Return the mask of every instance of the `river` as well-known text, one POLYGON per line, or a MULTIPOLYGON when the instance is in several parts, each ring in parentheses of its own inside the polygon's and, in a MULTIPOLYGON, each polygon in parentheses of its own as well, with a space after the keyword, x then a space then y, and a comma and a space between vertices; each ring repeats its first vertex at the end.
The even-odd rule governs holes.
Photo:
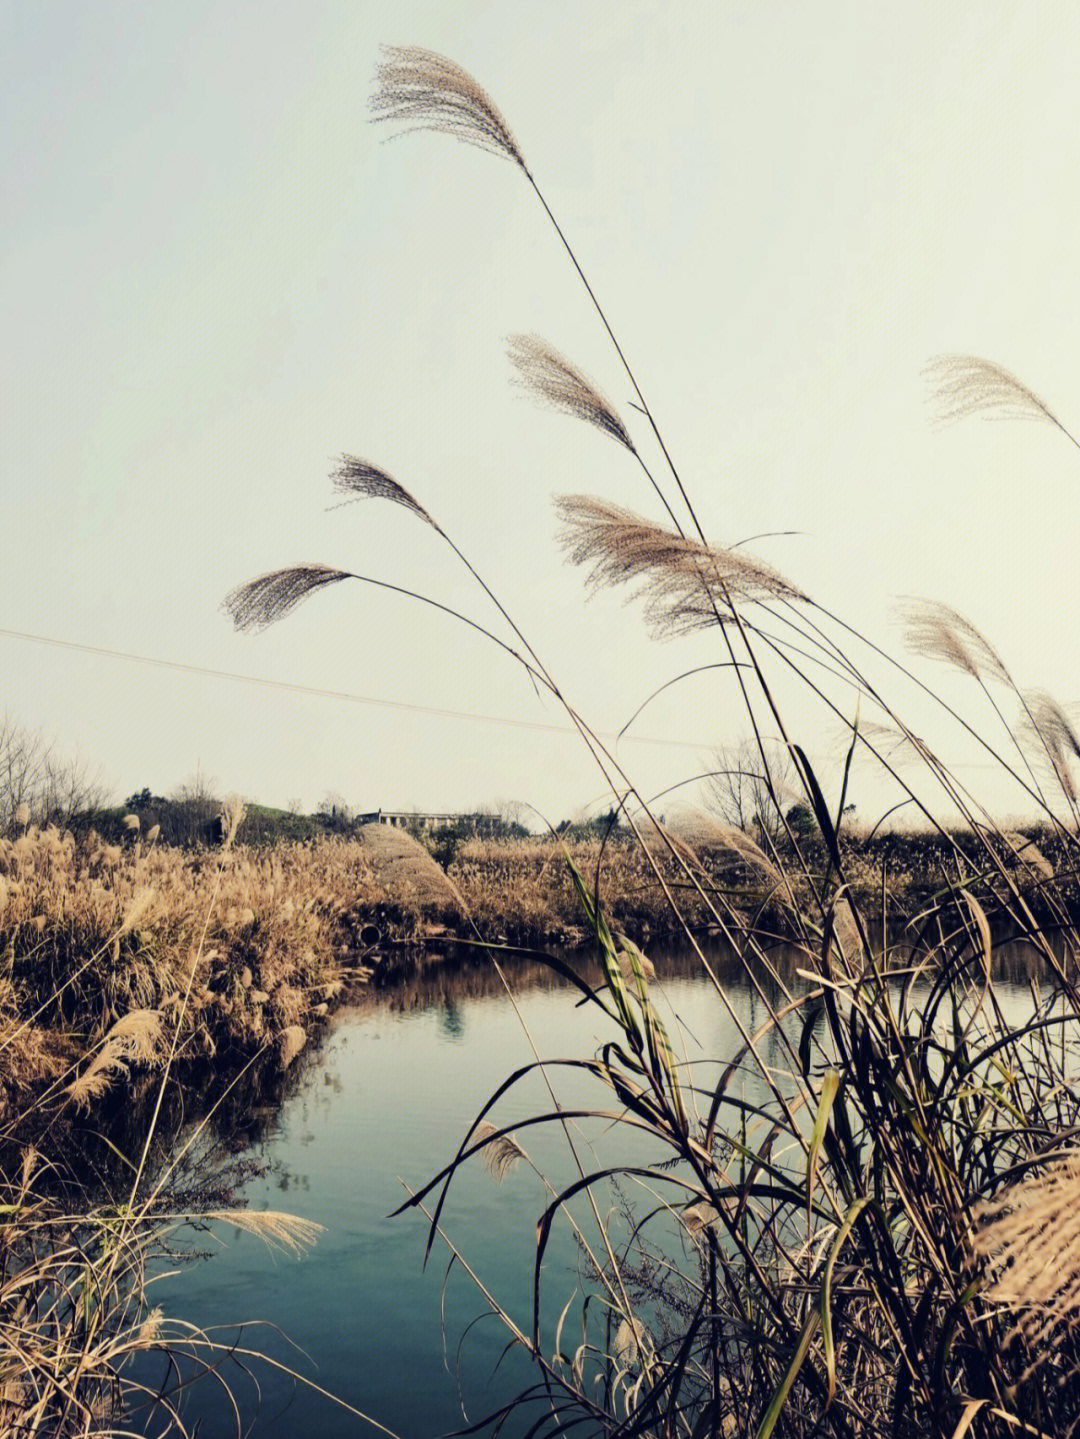
MULTIPOLYGON (((613 1036, 594 1007, 576 1005, 577 993, 534 963, 508 962, 513 1004, 488 959, 461 956, 442 962, 417 962, 362 988, 336 1013, 321 1042, 303 1056, 280 1104, 233 1116, 233 1149, 266 1168, 243 1184, 241 1193, 252 1209, 286 1210, 325 1227, 317 1242, 297 1257, 224 1223, 198 1238, 209 1258, 173 1265, 151 1285, 150 1300, 170 1315, 212 1332, 217 1344, 257 1350, 302 1376, 301 1380, 268 1363, 220 1354, 219 1373, 186 1388, 177 1401, 184 1423, 206 1439, 237 1433, 237 1416, 222 1384, 236 1399, 242 1432, 258 1439, 314 1435, 335 1439, 380 1432, 312 1387, 316 1385, 405 1439, 436 1435, 479 1419, 536 1376, 519 1347, 504 1355, 507 1335, 468 1276, 438 1238, 425 1269, 426 1221, 414 1211, 391 1219, 390 1212, 452 1157, 470 1122, 505 1077, 535 1057, 583 1059, 613 1036)), ((482 1282, 527 1332, 530 1326, 535 1225, 550 1196, 528 1164, 520 1163, 500 1183, 474 1158, 454 1181, 443 1217, 446 1234, 482 1282)), ((700 1062, 699 1081, 740 1047, 735 1022, 698 963, 674 955, 659 963, 657 988, 686 1035, 686 1058, 700 1062)), ((543 1310, 549 1348, 558 1313, 577 1290, 568 1321, 580 1338, 581 1255, 567 1223, 558 1223, 544 1269, 543 1310)), ((651 1142, 594 1124, 575 1132, 583 1164, 619 1157, 647 1162, 663 1156, 651 1142)), ((570 1182, 576 1171, 558 1125, 524 1129, 518 1136, 532 1163, 551 1183, 570 1182)), ((732 1006, 751 1031, 765 1018, 765 1007, 733 957, 710 956, 732 1006)), ((551 1106, 542 1079, 534 1073, 501 1100, 492 1117, 511 1124, 551 1106)), ((550 1078, 564 1106, 611 1106, 594 1079, 574 1069, 557 1069, 550 1078)), ((1031 1005, 1023 958, 998 986, 1007 1004, 1031 1005)), ((765 1046, 767 1063, 783 1063, 775 1039, 765 1046)), ((758 1084, 750 1073, 736 1082, 753 1099, 758 1084)), ((792 989, 801 985, 790 961, 782 971, 792 989)), ((525 1420, 507 1425, 506 1435, 525 1433, 525 1420)), ((139 1433, 154 1434, 163 1426, 152 1418, 139 1433)), ((577 1208, 588 1236, 588 1209, 577 1208)))

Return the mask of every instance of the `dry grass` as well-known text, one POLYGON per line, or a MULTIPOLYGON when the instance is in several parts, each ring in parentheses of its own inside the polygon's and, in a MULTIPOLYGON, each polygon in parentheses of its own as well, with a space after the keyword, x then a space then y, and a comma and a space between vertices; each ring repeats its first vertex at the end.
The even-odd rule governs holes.
POLYGON ((421 844, 404 830, 393 826, 373 823, 361 827, 358 832, 359 842, 378 883, 402 905, 444 912, 462 919, 467 917, 467 907, 457 887, 421 844))
POLYGON ((16 1112, 24 1087, 61 1075, 85 1055, 88 1059, 68 1093, 79 1104, 97 1096, 130 1065, 154 1065, 162 1058, 154 1034, 171 1033, 181 1015, 180 1054, 188 1058, 268 1047, 291 1026, 316 1024, 346 952, 358 948, 357 928, 369 914, 394 916, 403 928, 416 925, 420 911, 380 882, 370 850, 358 842, 329 840, 313 846, 285 845, 272 851, 235 848, 225 856, 148 845, 108 846, 92 835, 79 842, 70 834, 31 828, 16 841, 0 840, 0 934, 6 961, 0 981, 0 1120, 16 1112))

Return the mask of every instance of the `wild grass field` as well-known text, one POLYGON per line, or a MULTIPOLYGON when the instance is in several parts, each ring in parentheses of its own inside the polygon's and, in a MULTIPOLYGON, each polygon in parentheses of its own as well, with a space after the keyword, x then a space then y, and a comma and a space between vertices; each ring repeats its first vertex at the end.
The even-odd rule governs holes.
MULTIPOLYGON (((171 1224, 147 1160, 166 1091, 191 1056, 223 1066, 269 1053, 287 1066, 320 1023, 369 924, 391 940, 439 927, 471 936, 512 998, 512 943, 542 935, 591 943, 598 981, 571 974, 557 954, 533 950, 592 1010, 607 1039, 597 1053, 533 1057, 547 1099, 524 1122, 500 1123, 498 1101, 525 1076, 513 1074, 450 1147, 452 1157, 401 1208, 423 1208, 436 1246, 462 1165, 486 1160, 499 1174, 526 1157, 525 1130, 542 1124, 564 1139, 574 1176, 519 1219, 536 1232, 535 1265, 517 1293, 481 1300, 533 1363, 536 1379, 476 1427, 491 1434, 525 1414, 531 1435, 892 1439, 1070 1435, 1080 1432, 1080 956, 1077 914, 1079 737, 1066 708, 1046 694, 1021 690, 989 641, 947 605, 923 605, 911 617, 912 658, 891 658, 749 550, 709 539, 636 377, 507 121, 478 82, 452 61, 417 48, 390 48, 379 69, 375 119, 460 138, 509 162, 535 197, 612 346, 632 397, 622 413, 566 356, 535 335, 515 337, 509 355, 516 374, 542 400, 600 430, 667 516, 663 524, 593 495, 558 500, 566 556, 599 588, 629 587, 655 637, 701 635, 738 695, 777 826, 663 825, 472 562, 421 501, 378 465, 347 454, 331 477, 339 499, 395 503, 448 544, 489 608, 491 630, 428 597, 391 585, 486 634, 496 659, 518 665, 578 731, 629 834, 618 841, 462 843, 443 877, 389 837, 247 851, 234 811, 221 849, 181 852, 132 836, 124 846, 27 826, 0 850, 1 1052, 5 1056, 0 1264, 0 1433, 122 1433, 129 1355, 145 1347, 204 1343, 145 1310, 145 1258, 171 1224), (148 1135, 121 1193, 72 1215, 51 1198, 38 1158, 60 1117, 91 1106, 137 1067, 157 1077, 148 1135), (646 950, 657 933, 681 936, 740 1037, 737 1052, 694 1059, 646 950), (1025 799, 1031 819, 1023 830, 1000 824, 903 716, 913 693, 963 730, 1025 799), (888 775, 930 835, 848 838, 848 781, 855 754, 888 775), (837 785, 823 783, 778 696, 776 675, 799 684, 844 731, 837 785), (545 1262, 554 1225, 572 1230, 587 1283, 547 1324, 545 1262), (710 963, 704 932, 724 940, 766 1016, 752 1032, 710 963), (1031 965, 1030 1006, 1003 1005, 994 981, 1001 946, 1020 942, 1031 965), (593 1167, 589 1134, 648 1135, 663 1159, 593 1167), (558 1099, 558 1075, 585 1070, 605 1092, 595 1109, 567 1111, 558 1099), (921 673, 944 662, 969 682, 970 708, 950 709, 921 673), (808 826, 794 825, 774 774, 777 752, 789 762, 808 826), (780 924, 795 967, 774 965, 769 932, 780 924), (750 1072, 763 1098, 747 1100, 741 1078, 750 1072), (32 1106, 14 1101, 29 1080, 32 1106)), ((931 368, 942 417, 1018 414, 1076 440, 1038 395, 995 362, 953 355, 931 368)), ((275 623, 331 585, 370 583, 361 572, 305 562, 239 584, 225 604, 241 631, 275 623)), ((289 1216, 237 1214, 269 1239, 296 1246, 314 1236, 289 1216)))

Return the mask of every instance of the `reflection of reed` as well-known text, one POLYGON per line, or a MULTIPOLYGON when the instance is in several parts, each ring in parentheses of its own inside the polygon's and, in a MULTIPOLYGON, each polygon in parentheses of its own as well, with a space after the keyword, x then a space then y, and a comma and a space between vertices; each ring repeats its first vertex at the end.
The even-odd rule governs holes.
MULTIPOLYGON (((403 950, 385 959, 367 982, 347 989, 333 1019, 337 1025, 384 1009, 394 1013, 413 1013, 468 1001, 504 996, 505 990, 485 949, 458 944, 444 949, 403 950)), ((762 967, 757 979, 763 990, 775 999, 782 985, 792 991, 806 987, 805 972, 820 969, 817 957, 786 941, 778 940, 768 948, 772 974, 762 967)), ((516 994, 568 988, 568 982, 535 951, 497 950, 499 961, 516 994)), ((994 946, 994 979, 1026 987, 1032 979, 1045 982, 1049 973, 1036 951, 1021 941, 1004 941, 994 946)), ((745 961, 732 948, 716 944, 704 950, 713 973, 732 994, 752 994, 745 961)), ((649 951, 659 981, 706 979, 699 959, 688 949, 667 948, 649 951)), ((580 952, 553 954, 593 988, 603 984, 603 975, 597 963, 580 952)), ((918 961, 917 950, 894 939, 890 941, 891 963, 902 968, 918 961)))

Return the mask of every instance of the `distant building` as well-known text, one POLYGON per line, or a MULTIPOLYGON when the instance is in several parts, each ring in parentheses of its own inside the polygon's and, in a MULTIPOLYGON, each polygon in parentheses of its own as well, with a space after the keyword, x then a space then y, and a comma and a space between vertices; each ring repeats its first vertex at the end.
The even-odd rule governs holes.
POLYGON ((423 830, 453 827, 466 824, 474 825, 485 818, 474 813, 442 813, 396 812, 380 810, 356 815, 356 823, 361 824, 377 823, 402 828, 414 827, 423 830))

